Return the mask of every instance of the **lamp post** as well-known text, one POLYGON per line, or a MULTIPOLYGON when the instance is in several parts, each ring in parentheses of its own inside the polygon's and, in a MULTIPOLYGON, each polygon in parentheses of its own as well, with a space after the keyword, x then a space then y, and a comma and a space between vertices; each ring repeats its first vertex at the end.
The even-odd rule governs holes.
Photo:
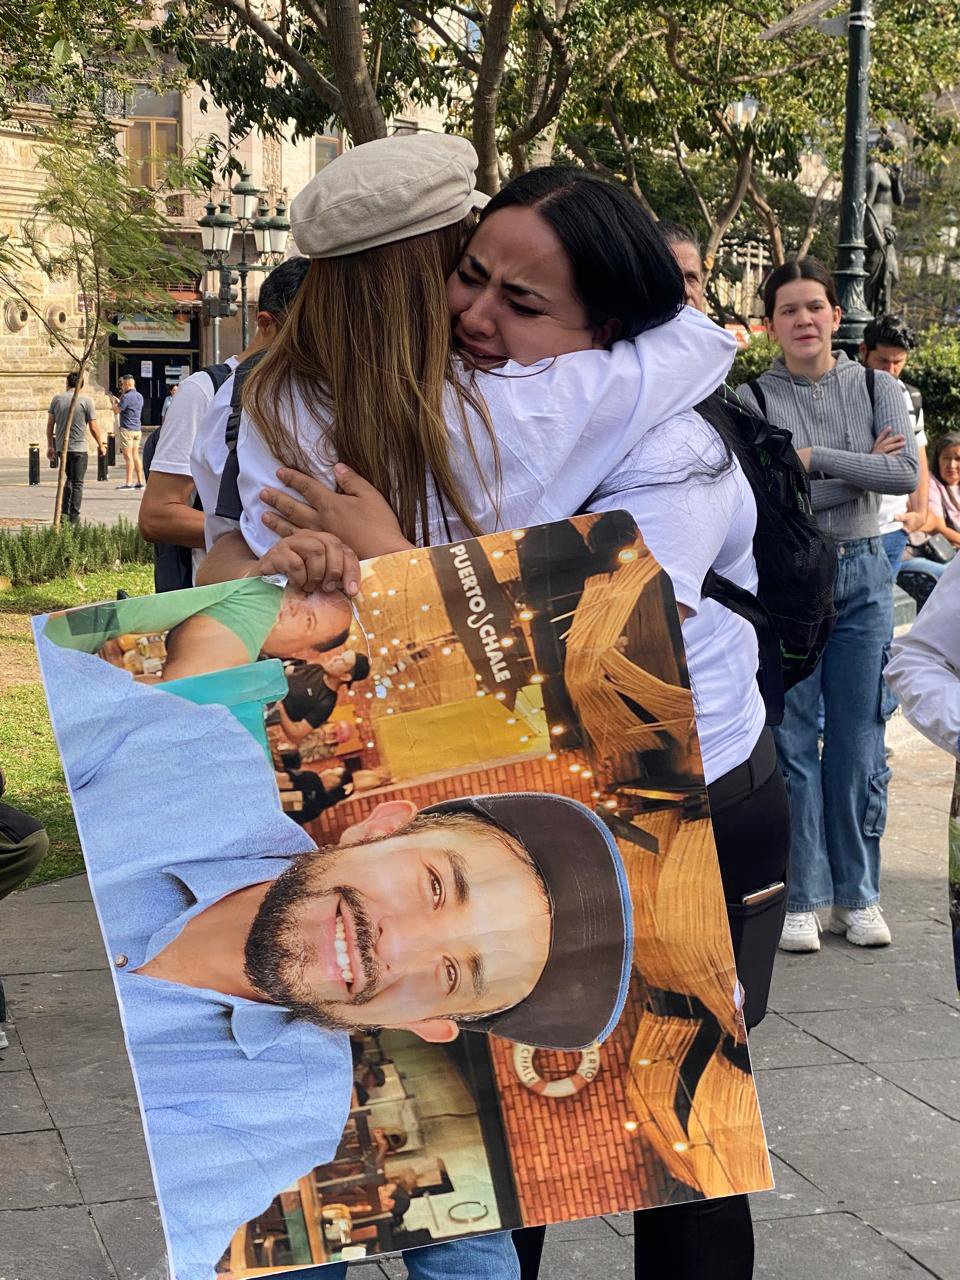
POLYGON ((856 355, 866 324, 873 318, 866 306, 864 289, 866 245, 864 239, 864 221, 866 205, 866 163, 869 101, 870 33, 874 25, 872 0, 850 0, 849 13, 841 18, 826 19, 821 16, 834 6, 837 0, 808 0, 761 33, 760 39, 778 39, 804 27, 813 27, 825 35, 847 38, 848 52, 840 229, 835 276, 842 313, 842 321, 837 335, 840 346, 851 355, 856 355))
POLYGON ((239 181, 230 189, 236 203, 237 217, 235 224, 240 233, 240 261, 233 265, 239 277, 242 348, 246 349, 249 339, 248 291, 247 280, 249 272, 259 266, 259 262, 250 262, 247 257, 248 235, 254 226, 261 192, 252 183, 249 171, 243 170, 239 181))
POLYGON ((851 0, 847 29, 848 35, 848 55, 840 228, 835 276, 843 315, 837 336, 840 346, 852 357, 856 357, 865 327, 872 317, 866 305, 864 289, 866 246, 864 236, 869 99, 870 33, 874 25, 872 0, 851 0))
POLYGON ((239 282, 242 348, 246 349, 250 339, 247 275, 254 270, 268 270, 283 259, 290 226, 284 202, 278 200, 273 217, 263 193, 251 182, 251 174, 244 169, 240 179, 223 199, 218 210, 211 199, 207 204, 205 215, 198 219, 201 236, 201 248, 209 269, 219 271, 219 289, 216 295, 206 294, 204 299, 213 327, 213 361, 219 362, 219 323, 221 318, 236 314, 236 293, 232 286, 239 282), (232 265, 227 262, 235 229, 241 233, 240 260, 232 265), (255 258, 248 257, 248 232, 254 234, 255 258))

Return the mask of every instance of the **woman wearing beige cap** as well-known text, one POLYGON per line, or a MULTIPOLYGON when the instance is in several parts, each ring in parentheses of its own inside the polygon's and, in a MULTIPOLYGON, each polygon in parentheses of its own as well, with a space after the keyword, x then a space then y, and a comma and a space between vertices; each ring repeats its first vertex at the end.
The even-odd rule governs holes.
MULTIPOLYGON (((420 198, 399 161, 379 182, 391 182, 394 204, 376 200, 352 172, 322 171, 295 212, 297 244, 311 252, 319 213, 307 220, 302 209, 341 201, 354 212, 340 240, 323 239, 306 283, 276 351, 252 378, 238 445, 245 538, 257 554, 298 527, 333 532, 362 556, 567 516, 581 509, 630 511, 654 554, 672 578, 681 616, 721 868, 738 958, 749 949, 755 962, 745 974, 748 1024, 762 1018, 783 911, 788 839, 786 799, 756 682, 758 641, 750 626, 701 593, 709 569, 754 592, 758 584, 752 548, 757 516, 753 493, 729 448, 691 408, 722 382, 734 354, 731 339, 699 313, 683 308, 683 280, 668 247, 628 192, 572 169, 544 169, 516 178, 484 210, 472 239, 448 261, 446 293, 424 271, 426 232, 413 215, 420 198), (382 222, 376 247, 365 253, 349 228, 368 225, 356 214, 369 206, 382 222), (391 257, 391 277, 374 271, 373 254, 391 257), (394 299, 406 268, 416 277, 407 296, 394 299), (402 401, 408 406, 402 422, 378 411, 402 401), (356 471, 390 499, 388 506, 356 471), (749 906, 762 893, 765 911, 749 906)), ((657 1276, 669 1266, 677 1280, 747 1280, 753 1267, 752 1227, 745 1196, 645 1212, 637 1217, 638 1274, 657 1276)), ((469 192, 444 205, 459 238, 469 192)), ((241 565, 218 545, 222 574, 237 573, 241 565)), ((350 153, 358 170, 366 163, 361 153, 388 144, 375 142, 350 153)))

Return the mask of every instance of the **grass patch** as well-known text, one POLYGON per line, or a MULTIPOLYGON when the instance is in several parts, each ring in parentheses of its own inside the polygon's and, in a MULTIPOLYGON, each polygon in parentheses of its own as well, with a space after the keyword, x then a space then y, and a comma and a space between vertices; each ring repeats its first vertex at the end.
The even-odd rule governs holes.
POLYGON ((136 596, 152 591, 152 566, 130 565, 119 570, 59 578, 46 583, 10 588, 0 593, 0 669, 5 674, 0 695, 0 760, 7 777, 6 801, 26 811, 43 823, 50 840, 50 852, 27 884, 42 883, 84 870, 73 814, 37 668, 29 619, 33 615, 63 608, 115 598, 119 589, 136 596))
POLYGON ((130 595, 150 594, 153 590, 153 566, 145 564, 132 564, 119 569, 64 576, 42 583, 9 587, 0 592, 0 614, 32 615, 75 606, 114 599, 118 590, 124 590, 130 595))

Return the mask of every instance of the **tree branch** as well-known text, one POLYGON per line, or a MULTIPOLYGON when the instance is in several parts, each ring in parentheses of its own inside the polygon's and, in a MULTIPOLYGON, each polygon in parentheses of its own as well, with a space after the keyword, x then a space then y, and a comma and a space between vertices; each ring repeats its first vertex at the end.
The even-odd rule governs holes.
POLYGON ((797 257, 801 258, 807 255, 811 246, 817 227, 821 207, 827 191, 833 181, 833 176, 829 171, 822 181, 815 195, 808 218, 804 233, 797 251, 797 257))
POLYGON ((544 84, 549 83, 552 74, 553 83, 549 93, 543 93, 536 108, 526 121, 511 134, 508 140, 508 147, 512 148, 524 146, 544 130, 558 116, 574 67, 569 52, 564 50, 563 60, 558 67, 558 56, 554 53, 551 57, 544 84))
POLYGON ((386 121, 374 90, 366 60, 364 45, 364 36, 358 0, 330 0, 327 10, 328 46, 334 78, 339 89, 343 105, 343 116, 353 140, 357 145, 386 136, 386 121))
POLYGON ((499 186, 498 152, 496 130, 496 119, 499 96, 509 45, 510 28, 513 9, 513 0, 491 0, 486 27, 486 35, 474 98, 473 125, 473 139, 479 160, 477 186, 483 192, 494 194, 499 186))
MULTIPOLYGON (((674 15, 666 11, 657 9, 656 14, 666 23, 665 48, 668 60, 679 77, 687 83, 698 87, 715 88, 715 83, 697 74, 680 59, 679 48, 681 33, 680 23, 674 15)), ((787 65, 727 77, 722 82, 727 85, 747 85, 755 81, 783 77, 822 63, 833 56, 833 50, 827 50, 787 65)))
POLYGON ((315 66, 294 47, 282 39, 274 29, 250 9, 246 0, 211 0, 212 5, 231 14, 237 18, 262 40, 265 46, 291 68, 309 88, 337 114, 343 113, 344 103, 337 86, 320 73, 315 66))
POLYGON ((607 95, 604 99, 604 108, 610 121, 624 157, 625 172, 630 189, 646 213, 655 221, 659 220, 657 213, 650 204, 638 181, 632 145, 629 139, 611 96, 607 95))
POLYGON ((786 259, 779 217, 752 178, 747 188, 751 202, 760 214, 766 224, 770 240, 770 246, 771 256, 774 267, 782 265, 786 259))
POLYGON ((682 177, 694 196, 703 217, 711 233, 716 224, 713 214, 703 196, 689 167, 684 160, 682 145, 678 130, 675 126, 672 130, 672 138, 676 161, 682 177))
POLYGON ((423 25, 434 32, 451 52, 459 65, 475 74, 479 74, 480 64, 477 59, 458 43, 455 37, 441 25, 438 21, 427 14, 410 0, 398 0, 398 6, 423 25))
POLYGON ((327 23, 325 11, 321 5, 312 0, 298 0, 299 5, 304 11, 306 15, 310 17, 316 27, 318 32, 324 40, 327 38, 327 23))
POLYGON ((598 176, 611 180, 616 180, 617 176, 613 170, 595 159, 586 144, 578 135, 567 129, 563 134, 564 144, 572 154, 576 156, 588 171, 598 176))

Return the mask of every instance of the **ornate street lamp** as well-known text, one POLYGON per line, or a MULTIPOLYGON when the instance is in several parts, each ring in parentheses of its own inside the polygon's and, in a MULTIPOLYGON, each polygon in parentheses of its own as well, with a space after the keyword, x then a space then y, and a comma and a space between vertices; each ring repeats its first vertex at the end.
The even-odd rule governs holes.
POLYGON ((207 201, 205 215, 198 219, 201 235, 201 248, 208 265, 213 265, 214 245, 214 226, 213 221, 216 210, 212 201, 207 201))
POLYGON ((237 224, 236 220, 232 215, 230 202, 226 198, 221 201, 219 211, 213 216, 213 249, 221 265, 225 260, 229 252, 234 229, 237 224))
POLYGON ((837 334, 841 347, 855 359, 866 325, 873 319, 865 301, 864 283, 866 277, 864 227, 866 204, 867 141, 869 106, 870 34, 874 25, 872 0, 851 0, 848 22, 848 65, 840 231, 835 274, 843 317, 837 334))
POLYGON ((848 56, 840 227, 835 277, 843 315, 837 337, 840 345, 850 356, 856 356, 865 326, 873 318, 866 305, 864 289, 866 245, 864 239, 864 221, 866 205, 866 164, 869 105, 870 33, 874 26, 873 0, 850 0, 849 15, 836 19, 823 19, 821 15, 835 5, 836 0, 809 0, 761 34, 763 39, 776 39, 804 26, 814 26, 826 35, 847 36, 848 56))
POLYGON ((283 200, 279 200, 276 205, 274 217, 269 221, 269 252, 275 264, 282 261, 286 251, 287 241, 290 230, 290 221, 287 215, 287 206, 283 200))

